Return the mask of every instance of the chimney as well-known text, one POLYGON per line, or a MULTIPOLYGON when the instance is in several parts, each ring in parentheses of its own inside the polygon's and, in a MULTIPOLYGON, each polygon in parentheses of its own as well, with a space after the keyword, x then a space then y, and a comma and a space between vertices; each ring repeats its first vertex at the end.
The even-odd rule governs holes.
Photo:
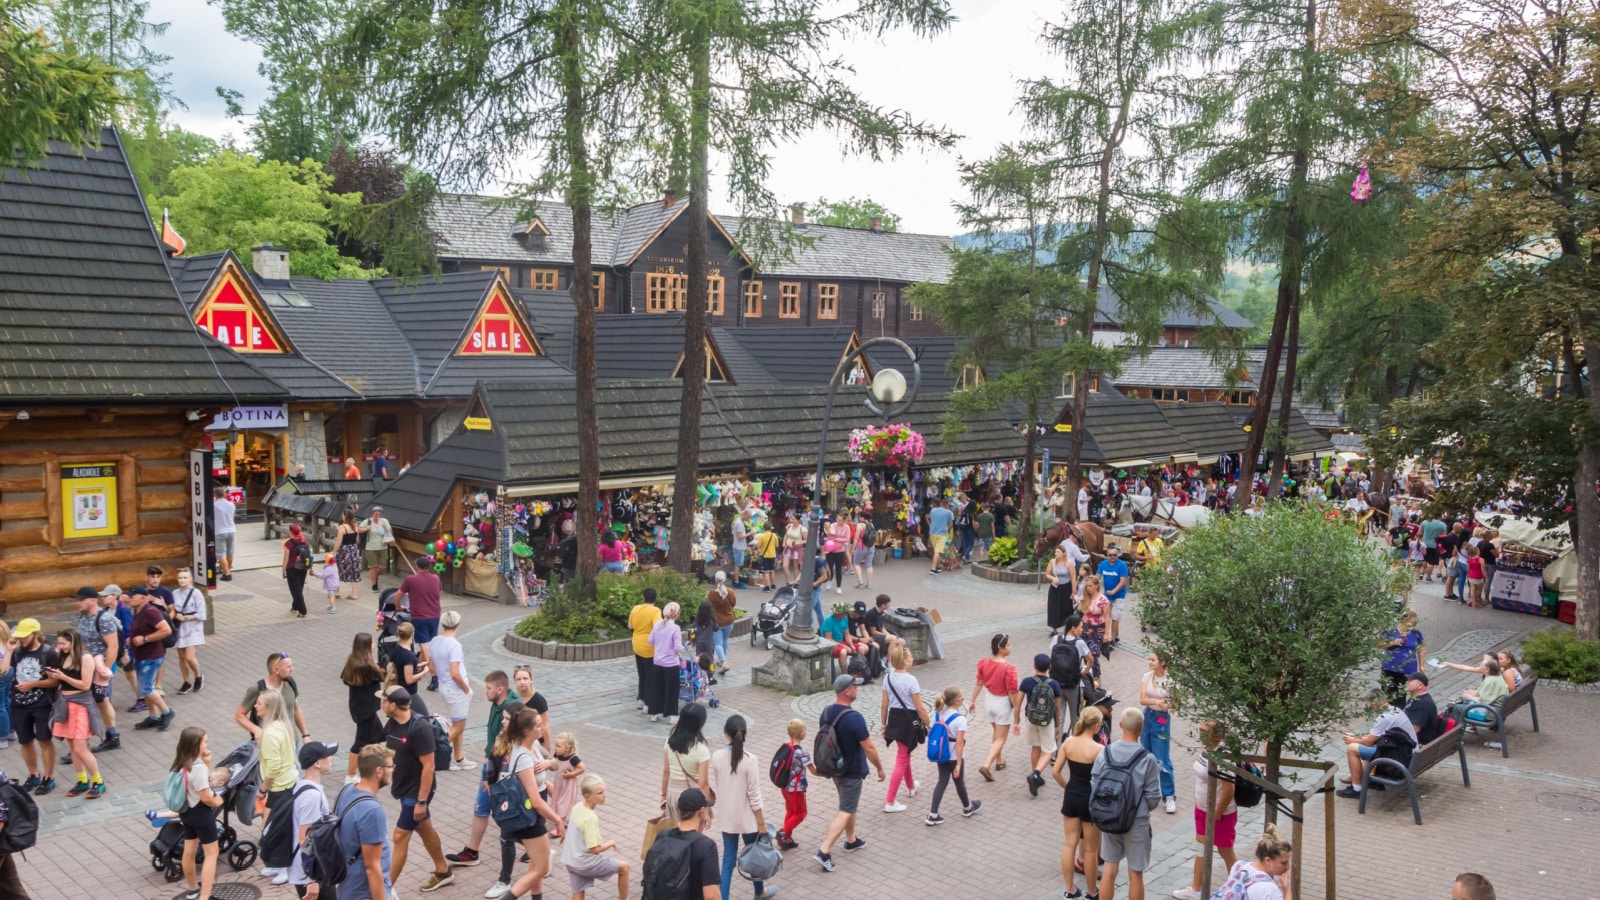
POLYGON ((666 189, 663 195, 663 209, 670 209, 675 203, 677 198, 675 190, 670 189, 666 189))
POLYGON ((800 204, 795 204, 790 207, 792 225, 797 226, 801 226, 805 225, 805 213, 804 206, 800 204))
POLYGON ((883 217, 874 215, 869 218, 869 230, 874 233, 883 233, 883 217))
POLYGON ((268 242, 252 250, 252 268, 257 276, 266 281, 286 281, 290 279, 289 251, 274 247, 268 242))

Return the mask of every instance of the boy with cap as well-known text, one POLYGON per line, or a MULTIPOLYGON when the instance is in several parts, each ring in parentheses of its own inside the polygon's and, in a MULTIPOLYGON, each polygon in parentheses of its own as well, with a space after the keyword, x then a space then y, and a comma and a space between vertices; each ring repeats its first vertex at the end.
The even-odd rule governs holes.
POLYGON ((302 856, 302 849, 311 826, 330 810, 321 782, 331 769, 331 759, 339 753, 339 745, 312 741, 302 745, 297 753, 301 776, 295 784, 291 795, 294 850, 288 871, 288 881, 294 888, 298 897, 306 897, 309 879, 305 871, 302 856))
POLYGON ((44 642, 39 621, 30 617, 21 620, 12 634, 17 646, 12 650, 10 663, 14 678, 10 691, 13 728, 21 744, 22 756, 30 775, 21 788, 41 796, 51 792, 55 786, 53 775, 56 760, 53 750, 51 720, 59 682, 45 675, 46 670, 59 669, 60 661, 53 643, 44 642))
POLYGON ((1062 719, 1062 693, 1060 685, 1049 674, 1051 659, 1049 655, 1041 653, 1034 656, 1034 674, 1022 680, 1019 690, 1023 698, 1027 720, 1027 735, 1030 748, 1030 772, 1027 782, 1030 794, 1035 797, 1044 783, 1042 769, 1056 749, 1056 738, 1062 719), (1036 713, 1034 699, 1035 690, 1052 696, 1050 720, 1043 723, 1035 722, 1036 713))

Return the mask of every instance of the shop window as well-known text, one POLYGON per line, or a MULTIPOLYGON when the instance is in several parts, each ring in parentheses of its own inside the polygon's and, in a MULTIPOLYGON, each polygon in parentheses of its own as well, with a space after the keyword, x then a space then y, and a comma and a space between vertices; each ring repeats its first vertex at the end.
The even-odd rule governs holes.
POLYGON ((535 269, 530 271, 530 285, 532 289, 553 291, 558 289, 559 281, 559 271, 554 269, 535 269))
POLYGON ((606 277, 604 272, 592 272, 591 278, 593 295, 593 307, 596 312, 604 312, 605 306, 605 299, 606 277))
POLYGON ((746 318, 761 318, 762 314, 763 294, 763 283, 759 281, 746 282, 744 289, 744 312, 746 318))
POLYGON ((919 304, 911 303, 909 309, 909 321, 922 321, 924 317, 924 313, 919 304))
POLYGON ((707 315, 720 316, 724 314, 724 290, 725 282, 724 277, 718 274, 713 274, 707 276, 707 315))
POLYGON ((819 284, 817 292, 817 319, 838 319, 838 306, 839 286, 835 284, 819 284))
POLYGON ((400 425, 398 414, 369 414, 361 418, 361 453, 362 459, 358 459, 358 463, 364 466, 366 458, 371 457, 380 446, 389 451, 392 457, 398 452, 400 425))
POLYGON ((668 273, 649 273, 646 277, 646 311, 650 313, 663 313, 685 309, 687 275, 668 273))
POLYGON ((800 302, 801 284, 792 282, 780 282, 780 303, 779 314, 780 318, 800 318, 800 302))
POLYGON ((872 317, 875 319, 884 319, 886 314, 886 293, 881 291, 872 292, 872 317))

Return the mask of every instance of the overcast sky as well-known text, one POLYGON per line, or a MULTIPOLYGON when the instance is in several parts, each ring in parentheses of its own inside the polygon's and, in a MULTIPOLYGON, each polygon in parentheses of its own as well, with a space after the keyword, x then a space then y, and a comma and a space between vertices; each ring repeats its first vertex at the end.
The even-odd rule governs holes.
MULTIPOLYGON (((933 40, 919 40, 907 34, 891 34, 882 42, 862 41, 837 50, 857 68, 856 86, 871 100, 886 107, 904 109, 916 118, 941 124, 963 137, 954 152, 916 150, 901 159, 877 163, 841 156, 833 136, 823 133, 776 149, 771 188, 785 202, 868 195, 902 217, 902 230, 943 234, 961 231, 951 204, 962 193, 956 171, 959 160, 984 158, 1000 143, 1018 137, 1019 125, 1014 110, 1017 80, 1056 72, 1060 65, 1041 52, 1038 36, 1045 21, 1062 17, 1061 0, 951 0, 959 20, 949 32, 933 40)), ((226 33, 220 11, 203 0, 151 0, 150 21, 171 23, 165 36, 156 40, 154 50, 172 56, 173 89, 189 108, 172 116, 184 128, 216 137, 242 134, 240 123, 227 120, 214 88, 221 86, 243 93, 245 109, 251 109, 266 96, 268 84, 256 71, 261 56, 255 47, 226 33)), ((712 210, 726 209, 715 197, 722 186, 714 172, 712 210)))

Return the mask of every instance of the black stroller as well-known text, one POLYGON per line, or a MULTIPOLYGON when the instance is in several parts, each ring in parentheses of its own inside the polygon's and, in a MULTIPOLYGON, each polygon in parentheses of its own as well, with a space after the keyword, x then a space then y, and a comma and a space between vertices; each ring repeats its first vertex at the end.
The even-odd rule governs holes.
POLYGON ((776 591, 771 597, 762 602, 752 623, 750 634, 752 648, 764 640, 766 649, 771 649, 771 637, 785 631, 796 602, 796 593, 792 587, 784 586, 776 591))
MULTIPOLYGON (((219 829, 218 850, 234 871, 241 871, 250 867, 257 859, 258 849, 254 842, 238 840, 237 832, 229 822, 230 813, 237 816, 241 825, 252 825, 255 815, 255 796, 260 784, 259 765, 256 745, 252 742, 245 742, 234 749, 216 765, 228 768, 231 774, 221 791, 222 801, 219 829)), ((162 873, 167 882, 174 882, 182 878, 183 825, 174 818, 164 824, 149 845, 152 867, 162 873)), ((196 864, 203 860, 203 849, 197 852, 196 864)))
POLYGON ((398 592, 398 588, 388 588, 380 596, 380 605, 376 629, 379 633, 376 650, 377 660, 380 669, 387 670, 390 650, 398 641, 397 632, 399 625, 411 620, 409 611, 396 609, 394 599, 398 592))

